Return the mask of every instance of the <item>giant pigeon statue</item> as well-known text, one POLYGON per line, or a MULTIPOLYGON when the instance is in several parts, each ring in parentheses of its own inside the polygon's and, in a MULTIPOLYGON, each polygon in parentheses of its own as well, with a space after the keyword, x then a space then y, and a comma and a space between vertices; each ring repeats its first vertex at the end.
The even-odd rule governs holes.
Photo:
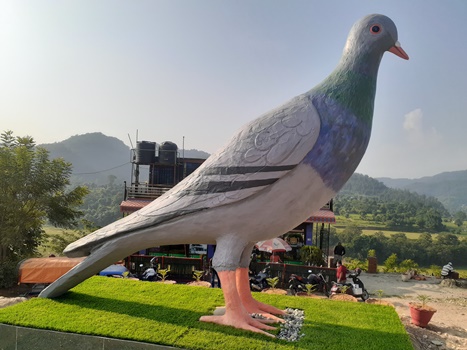
POLYGON ((224 295, 226 312, 221 316, 203 316, 200 320, 267 334, 272 327, 251 317, 251 313, 260 313, 269 317, 283 314, 282 310, 256 301, 250 293, 248 279, 249 257, 255 242, 276 237, 294 228, 308 217, 310 212, 317 210, 339 191, 355 170, 363 156, 370 138, 378 69, 384 52, 389 51, 404 59, 409 58, 399 44, 396 26, 387 16, 375 14, 364 17, 352 27, 340 61, 336 68, 325 80, 309 91, 268 112, 246 125, 221 149, 207 160, 192 174, 169 191, 144 208, 93 233, 69 245, 64 252, 69 257, 88 256, 85 260, 53 283, 41 293, 40 297, 57 297, 114 262, 142 249, 154 246, 191 243, 217 244, 212 266, 218 271, 224 295))

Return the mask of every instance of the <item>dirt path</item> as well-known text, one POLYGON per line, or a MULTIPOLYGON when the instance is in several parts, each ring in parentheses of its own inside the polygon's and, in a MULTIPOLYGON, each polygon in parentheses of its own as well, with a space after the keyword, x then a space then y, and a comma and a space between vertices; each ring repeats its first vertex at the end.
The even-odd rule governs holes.
POLYGON ((467 289, 448 286, 447 283, 433 277, 426 277, 426 280, 419 281, 412 279, 407 282, 403 282, 400 274, 369 274, 363 273, 360 277, 373 298, 377 290, 383 290, 383 299, 392 303, 411 337, 415 349, 446 349, 467 350, 467 289), (410 323, 410 314, 408 303, 417 301, 417 295, 428 295, 431 299, 428 304, 437 310, 426 329, 415 326, 410 323))

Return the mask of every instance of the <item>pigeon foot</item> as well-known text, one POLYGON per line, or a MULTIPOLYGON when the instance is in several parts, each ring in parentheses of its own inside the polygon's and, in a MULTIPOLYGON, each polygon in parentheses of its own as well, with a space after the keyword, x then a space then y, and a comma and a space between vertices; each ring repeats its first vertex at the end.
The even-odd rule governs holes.
POLYGON ((267 325, 258 320, 253 319, 247 312, 243 313, 234 312, 230 312, 227 309, 225 314, 221 316, 201 316, 200 321, 204 322, 215 323, 221 325, 228 326, 253 332, 263 334, 270 337, 275 337, 274 335, 266 332, 265 330, 275 330, 276 328, 267 325))
POLYGON ((230 326, 241 329, 263 334, 274 338, 275 336, 264 331, 266 330, 275 330, 276 328, 267 325, 259 320, 253 319, 243 305, 238 292, 236 282, 236 271, 219 271, 218 274, 221 281, 225 304, 225 314, 218 316, 202 316, 199 321, 213 323, 230 326))
POLYGON ((236 280, 238 292, 242 303, 248 313, 252 314, 256 313, 261 315, 276 322, 286 322, 282 319, 274 315, 284 315, 285 311, 277 308, 271 305, 266 304, 258 301, 254 299, 250 290, 249 283, 248 268, 238 268, 236 271, 236 280))

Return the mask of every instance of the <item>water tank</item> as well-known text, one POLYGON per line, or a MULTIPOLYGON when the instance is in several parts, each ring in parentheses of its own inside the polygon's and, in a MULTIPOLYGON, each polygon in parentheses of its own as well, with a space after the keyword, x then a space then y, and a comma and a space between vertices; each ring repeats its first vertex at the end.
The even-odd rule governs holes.
POLYGON ((164 164, 176 165, 178 147, 175 143, 168 141, 164 141, 166 142, 161 143, 159 149, 159 163, 164 164))
POLYGON ((138 164, 149 164, 154 163, 155 157, 156 142, 143 141, 139 141, 137 142, 136 153, 136 157, 135 162, 138 164))

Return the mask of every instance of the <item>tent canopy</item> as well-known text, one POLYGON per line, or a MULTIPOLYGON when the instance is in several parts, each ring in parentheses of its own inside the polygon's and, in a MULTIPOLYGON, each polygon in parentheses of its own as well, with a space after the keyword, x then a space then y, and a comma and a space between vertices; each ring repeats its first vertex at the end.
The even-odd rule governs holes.
POLYGON ((24 260, 19 263, 19 283, 51 283, 53 282, 71 269, 86 258, 83 258, 49 257, 51 258, 33 258, 24 260))

